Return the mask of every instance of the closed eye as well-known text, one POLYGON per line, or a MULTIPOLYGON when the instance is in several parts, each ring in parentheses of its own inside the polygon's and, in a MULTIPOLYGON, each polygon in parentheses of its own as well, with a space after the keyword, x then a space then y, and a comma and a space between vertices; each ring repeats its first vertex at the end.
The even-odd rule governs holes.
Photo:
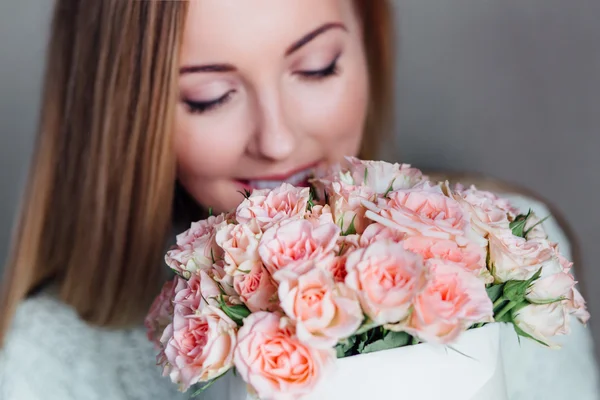
POLYGON ((322 69, 317 70, 299 71, 297 73, 301 78, 309 80, 320 80, 332 76, 339 74, 338 61, 341 55, 338 55, 328 66, 322 69))
POLYGON ((220 97, 216 99, 208 101, 196 101, 188 99, 184 100, 184 103, 188 106, 189 112, 194 114, 197 113, 199 114, 214 110, 225 104, 230 100, 232 96, 235 91, 231 90, 220 97))

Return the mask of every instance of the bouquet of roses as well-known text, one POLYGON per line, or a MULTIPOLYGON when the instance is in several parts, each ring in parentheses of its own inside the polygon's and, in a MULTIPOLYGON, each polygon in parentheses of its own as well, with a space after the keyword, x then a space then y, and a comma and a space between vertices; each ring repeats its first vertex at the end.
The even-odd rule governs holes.
POLYGON ((250 391, 262 399, 299 398, 312 393, 335 364, 335 359, 407 346, 423 342, 451 345, 466 331, 493 322, 512 323, 517 334, 553 348, 552 336, 569 333, 569 315, 574 315, 585 324, 589 316, 570 272, 571 266, 554 243, 549 242, 540 219, 531 211, 523 215, 492 193, 429 181, 420 171, 405 165, 348 158, 346 165, 315 172, 310 188, 283 184, 279 188, 249 191, 235 212, 210 216, 177 237, 177 244, 166 254, 166 263, 176 274, 174 281, 167 282, 146 319, 149 337, 159 349, 158 361, 166 375, 184 391, 198 383, 211 383, 232 369, 247 383, 250 391))

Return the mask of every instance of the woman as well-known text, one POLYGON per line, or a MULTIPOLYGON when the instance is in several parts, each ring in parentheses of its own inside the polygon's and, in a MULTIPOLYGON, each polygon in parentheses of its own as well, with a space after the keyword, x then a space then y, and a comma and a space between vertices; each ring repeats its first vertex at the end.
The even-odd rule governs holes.
MULTIPOLYGON (((390 131, 392 52, 391 7, 384 0, 264 0, 259 2, 196 0, 192 2, 103 0, 96 2, 59 0, 55 13, 40 133, 30 182, 2 297, 2 398, 7 400, 44 399, 172 399, 186 397, 160 375, 140 321, 165 277, 162 258, 173 223, 187 223, 202 216, 199 205, 223 212, 240 202, 238 190, 273 186, 285 181, 302 185, 314 164, 338 162, 342 156, 352 154, 374 159, 376 147, 386 140, 381 133, 390 131)), ((569 370, 578 371, 567 388, 584 388, 580 398, 591 398, 595 376, 586 332, 573 339, 587 341, 560 353, 564 363, 534 382, 511 380, 513 398, 531 399, 567 387, 557 379, 569 370)), ((227 396, 228 380, 220 380, 206 394, 207 399, 227 396)), ((525 375, 538 372, 512 365, 527 354, 511 354, 508 364, 525 375)))

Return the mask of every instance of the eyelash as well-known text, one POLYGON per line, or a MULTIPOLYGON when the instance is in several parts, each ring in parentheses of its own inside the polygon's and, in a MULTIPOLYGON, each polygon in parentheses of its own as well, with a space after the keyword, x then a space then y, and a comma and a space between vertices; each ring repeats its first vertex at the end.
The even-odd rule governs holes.
MULTIPOLYGON (((195 114, 200 114, 215 110, 224 105, 230 100, 234 92, 235 91, 229 91, 218 99, 210 101, 200 102, 189 100, 184 101, 188 108, 190 113, 195 114)), ((319 81, 338 74, 339 70, 338 62, 340 55, 338 55, 332 62, 331 64, 321 70, 307 71, 301 71, 297 73, 303 79, 310 81, 319 81)))
POLYGON ((184 100, 189 109, 190 113, 194 114, 199 113, 197 114, 203 113, 214 110, 222 106, 228 102, 231 98, 234 92, 235 91, 230 91, 225 94, 219 98, 215 100, 202 102, 198 102, 190 100, 184 100))
POLYGON ((318 81, 338 74, 339 70, 338 62, 340 55, 337 55, 330 65, 325 68, 320 70, 310 71, 301 71, 297 73, 303 78, 302 79, 318 81))

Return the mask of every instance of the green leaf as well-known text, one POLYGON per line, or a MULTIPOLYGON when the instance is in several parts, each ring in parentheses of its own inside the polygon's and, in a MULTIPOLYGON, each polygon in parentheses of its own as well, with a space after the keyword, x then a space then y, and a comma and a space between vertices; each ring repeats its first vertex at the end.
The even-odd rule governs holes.
POLYGON ((504 288, 504 284, 500 284, 496 285, 492 285, 486 288, 486 289, 488 296, 492 302, 496 302, 502 295, 504 288))
POLYGON ((527 281, 530 286, 534 281, 535 281, 541 277, 542 272, 542 268, 539 268, 537 272, 527 281))
POLYGON ((357 337, 356 336, 352 336, 352 337, 346 339, 340 342, 336 345, 336 352, 337 358, 342 358, 354 355, 353 351, 356 344, 357 337))
POLYGON ((226 371, 226 372, 211 380, 207 382, 198 390, 191 395, 191 398, 195 398, 201 394, 211 386, 219 379, 226 375, 228 371, 226 371))
POLYGON ((411 336, 405 332, 400 332, 388 331, 384 338, 373 342, 365 346, 362 350, 363 354, 391 349, 406 346, 410 343, 411 336))
POLYGON ((251 192, 248 189, 244 189, 243 193, 242 191, 238 191, 238 193, 242 194, 242 196, 246 199, 247 199, 251 196, 251 192))
POLYGON ((566 298, 564 297, 559 297, 559 298, 543 300, 530 300, 528 301, 532 304, 541 305, 550 304, 566 300, 566 298))
POLYGON ((378 324, 377 324, 372 321, 367 317, 366 317, 362 324, 358 329, 355 334, 357 336, 362 334, 378 326, 378 324))
POLYGON ((355 214, 352 219, 350 224, 346 231, 341 234, 342 236, 346 236, 354 234, 356 234, 356 230, 355 225, 356 214, 355 214))
POLYGON ((503 296, 508 300, 512 302, 520 302, 524 300, 527 290, 530 285, 530 281, 510 281, 506 283, 503 292, 503 296))
POLYGON ((311 187, 309 194, 309 197, 307 205, 307 209, 308 211, 312 211, 313 207, 315 206, 314 199, 314 189, 311 187))
POLYGON ((529 210, 528 214, 524 215, 522 214, 517 216, 513 222, 511 222, 509 226, 512 231, 512 233, 516 236, 524 238, 525 236, 524 229, 528 219, 532 213, 532 210, 529 210))
POLYGON ((396 178, 394 178, 390 183, 389 187, 386 190, 384 197, 386 197, 390 194, 389 193, 393 191, 393 186, 395 182, 396 178))
POLYGON ((549 347, 548 344, 545 343, 540 340, 535 338, 524 331, 519 327, 515 324, 513 324, 513 326, 517 335, 528 338, 544 346, 549 347))
POLYGON ((536 223, 524 232, 524 236, 527 237, 530 232, 536 227, 540 225, 544 222, 550 218, 550 215, 547 216, 536 223))
POLYGON ((368 174, 368 170, 365 166, 364 176, 364 180, 363 184, 366 185, 367 185, 368 174))
POLYGON ((223 312, 230 318, 240 327, 243 323, 244 318, 245 318, 251 314, 250 310, 244 305, 236 305, 230 306, 225 303, 222 296, 221 296, 219 300, 219 305, 223 312))

